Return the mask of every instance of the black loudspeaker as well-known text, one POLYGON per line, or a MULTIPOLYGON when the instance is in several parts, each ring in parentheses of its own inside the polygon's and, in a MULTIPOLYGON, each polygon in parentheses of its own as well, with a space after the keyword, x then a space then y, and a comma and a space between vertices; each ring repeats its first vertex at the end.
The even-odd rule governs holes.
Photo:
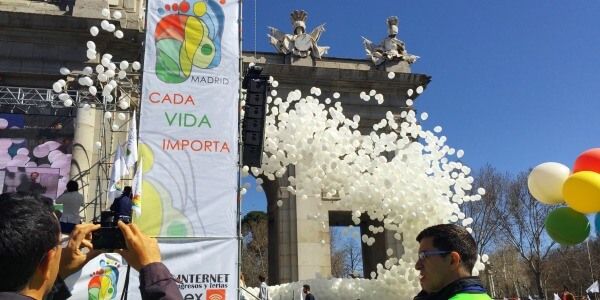
POLYGON ((251 167, 260 167, 261 163, 264 140, 264 129, 266 110, 266 104, 267 93, 269 89, 268 76, 261 74, 262 68, 255 66, 249 68, 245 76, 242 84, 243 88, 247 90, 244 119, 242 125, 242 164, 251 167))

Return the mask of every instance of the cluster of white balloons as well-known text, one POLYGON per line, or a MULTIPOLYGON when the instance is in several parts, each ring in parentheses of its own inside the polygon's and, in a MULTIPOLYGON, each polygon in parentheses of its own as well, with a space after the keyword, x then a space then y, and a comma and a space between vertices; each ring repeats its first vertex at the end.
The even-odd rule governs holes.
MULTIPOLYGON (((110 102, 114 101, 114 92, 118 87, 120 81, 127 78, 129 70, 138 71, 141 69, 141 64, 137 61, 130 63, 125 60, 118 62, 112 62, 113 56, 109 53, 104 53, 100 58, 100 63, 93 68, 87 65, 80 73, 74 74, 68 68, 64 67, 60 69, 60 73, 65 76, 69 75, 76 76, 80 86, 87 86, 87 92, 92 96, 96 96, 99 92, 105 102, 110 102)), ((54 83, 52 87, 54 92, 59 94, 58 97, 66 108, 73 105, 74 101, 66 91, 67 83, 63 78, 54 83)), ((102 16, 107 19, 100 22, 100 27, 107 32, 114 32, 115 37, 121 39, 124 35, 121 30, 116 30, 116 26, 109 21, 111 16, 109 9, 106 8, 101 11, 102 16)), ((89 40, 86 44, 87 48, 86 55, 89 60, 96 60, 99 56, 94 41, 89 40)), ((128 109, 131 104, 130 97, 121 97, 117 103, 118 107, 124 110, 128 109)), ((100 31, 97 26, 92 26, 89 33, 93 36, 97 36, 100 31)), ((112 15, 113 20, 119 20, 122 16, 122 12, 118 11, 114 11, 112 15)), ((88 109, 96 106, 86 103, 81 103, 81 108, 88 109)))
MULTIPOLYGON (((338 279, 313 281, 312 285, 321 299, 412 299, 419 289, 418 273, 414 268, 418 246, 416 235, 423 229, 434 224, 455 222, 467 227, 474 221, 466 217, 459 205, 465 202, 480 200, 485 191, 481 187, 475 194, 471 194, 473 179, 470 168, 452 157, 461 158, 464 152, 446 145, 447 137, 436 135, 443 129, 438 125, 432 131, 422 128, 414 110, 388 111, 367 135, 359 130, 360 116, 345 117, 341 101, 328 106, 332 99, 327 98, 322 102, 318 97, 324 94, 319 88, 313 87, 308 95, 303 95, 300 90, 291 91, 285 98, 277 97, 277 90, 273 89, 267 99, 268 111, 266 116, 264 150, 261 168, 242 167, 244 175, 251 173, 255 176, 263 175, 271 181, 284 176, 288 166, 294 165, 298 173, 287 178, 290 185, 287 190, 296 196, 296 201, 321 200, 321 196, 340 199, 336 203, 340 210, 352 211, 352 221, 358 225, 363 214, 382 223, 383 227, 370 228, 371 232, 378 233, 384 230, 394 232, 395 239, 402 240, 404 251, 399 257, 390 256, 386 261, 378 265, 377 271, 367 275, 375 280, 338 279)), ((298 290, 299 282, 274 287, 271 293, 277 297, 288 297, 298 290)), ((381 105, 384 96, 372 90, 360 93, 360 97, 367 101, 373 96, 381 105)), ((361 240, 369 246, 375 242, 375 237, 364 234, 361 240)), ((423 92, 423 86, 407 92, 409 97, 423 92)), ((481 258, 474 269, 475 275, 485 267, 481 258)), ((428 114, 421 113, 421 121, 428 119, 428 114)), ((336 91, 331 97, 338 99, 341 95, 336 91)), ((310 218, 326 218, 317 213, 310 218)), ((257 178, 258 189, 263 179, 257 178)), ((272 87, 277 87, 277 81, 272 81, 272 87)), ((406 105, 413 105, 409 98, 406 105)), ((276 205, 283 206, 281 199, 276 205)))

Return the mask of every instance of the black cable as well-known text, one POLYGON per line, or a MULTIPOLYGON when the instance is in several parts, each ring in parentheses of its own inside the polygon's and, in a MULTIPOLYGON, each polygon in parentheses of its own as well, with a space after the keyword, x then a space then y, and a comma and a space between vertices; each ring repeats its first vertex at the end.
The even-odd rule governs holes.
POLYGON ((128 265, 125 277, 125 281, 120 300, 127 300, 127 296, 129 281, 131 265, 128 265))

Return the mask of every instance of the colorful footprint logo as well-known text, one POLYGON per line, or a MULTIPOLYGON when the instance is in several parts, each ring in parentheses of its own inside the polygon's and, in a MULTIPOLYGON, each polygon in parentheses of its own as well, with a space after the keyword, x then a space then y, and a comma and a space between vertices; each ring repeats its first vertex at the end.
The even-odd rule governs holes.
POLYGON ((179 3, 167 4, 158 10, 159 15, 168 14, 161 18, 157 24, 154 36, 156 43, 156 73, 158 78, 165 83, 180 83, 185 81, 190 77, 193 66, 204 69, 210 69, 219 66, 221 59, 221 40, 224 28, 224 14, 221 5, 213 0, 193 0, 189 2, 185 0, 179 3))
POLYGON ((118 267, 121 265, 117 262, 107 258, 107 260, 100 260, 100 269, 90 275, 91 279, 88 283, 88 300, 111 300, 116 298, 118 290, 117 287, 119 275, 118 267))

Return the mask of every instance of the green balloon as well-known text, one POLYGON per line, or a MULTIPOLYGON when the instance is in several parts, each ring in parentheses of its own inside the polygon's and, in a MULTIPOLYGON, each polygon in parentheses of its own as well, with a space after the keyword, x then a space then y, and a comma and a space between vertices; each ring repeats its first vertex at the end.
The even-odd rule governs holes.
POLYGON ((562 207, 554 210, 548 215, 545 221, 546 231, 553 240, 562 245, 575 245, 581 243, 589 236, 591 229, 590 223, 586 216, 568 207, 562 207))

